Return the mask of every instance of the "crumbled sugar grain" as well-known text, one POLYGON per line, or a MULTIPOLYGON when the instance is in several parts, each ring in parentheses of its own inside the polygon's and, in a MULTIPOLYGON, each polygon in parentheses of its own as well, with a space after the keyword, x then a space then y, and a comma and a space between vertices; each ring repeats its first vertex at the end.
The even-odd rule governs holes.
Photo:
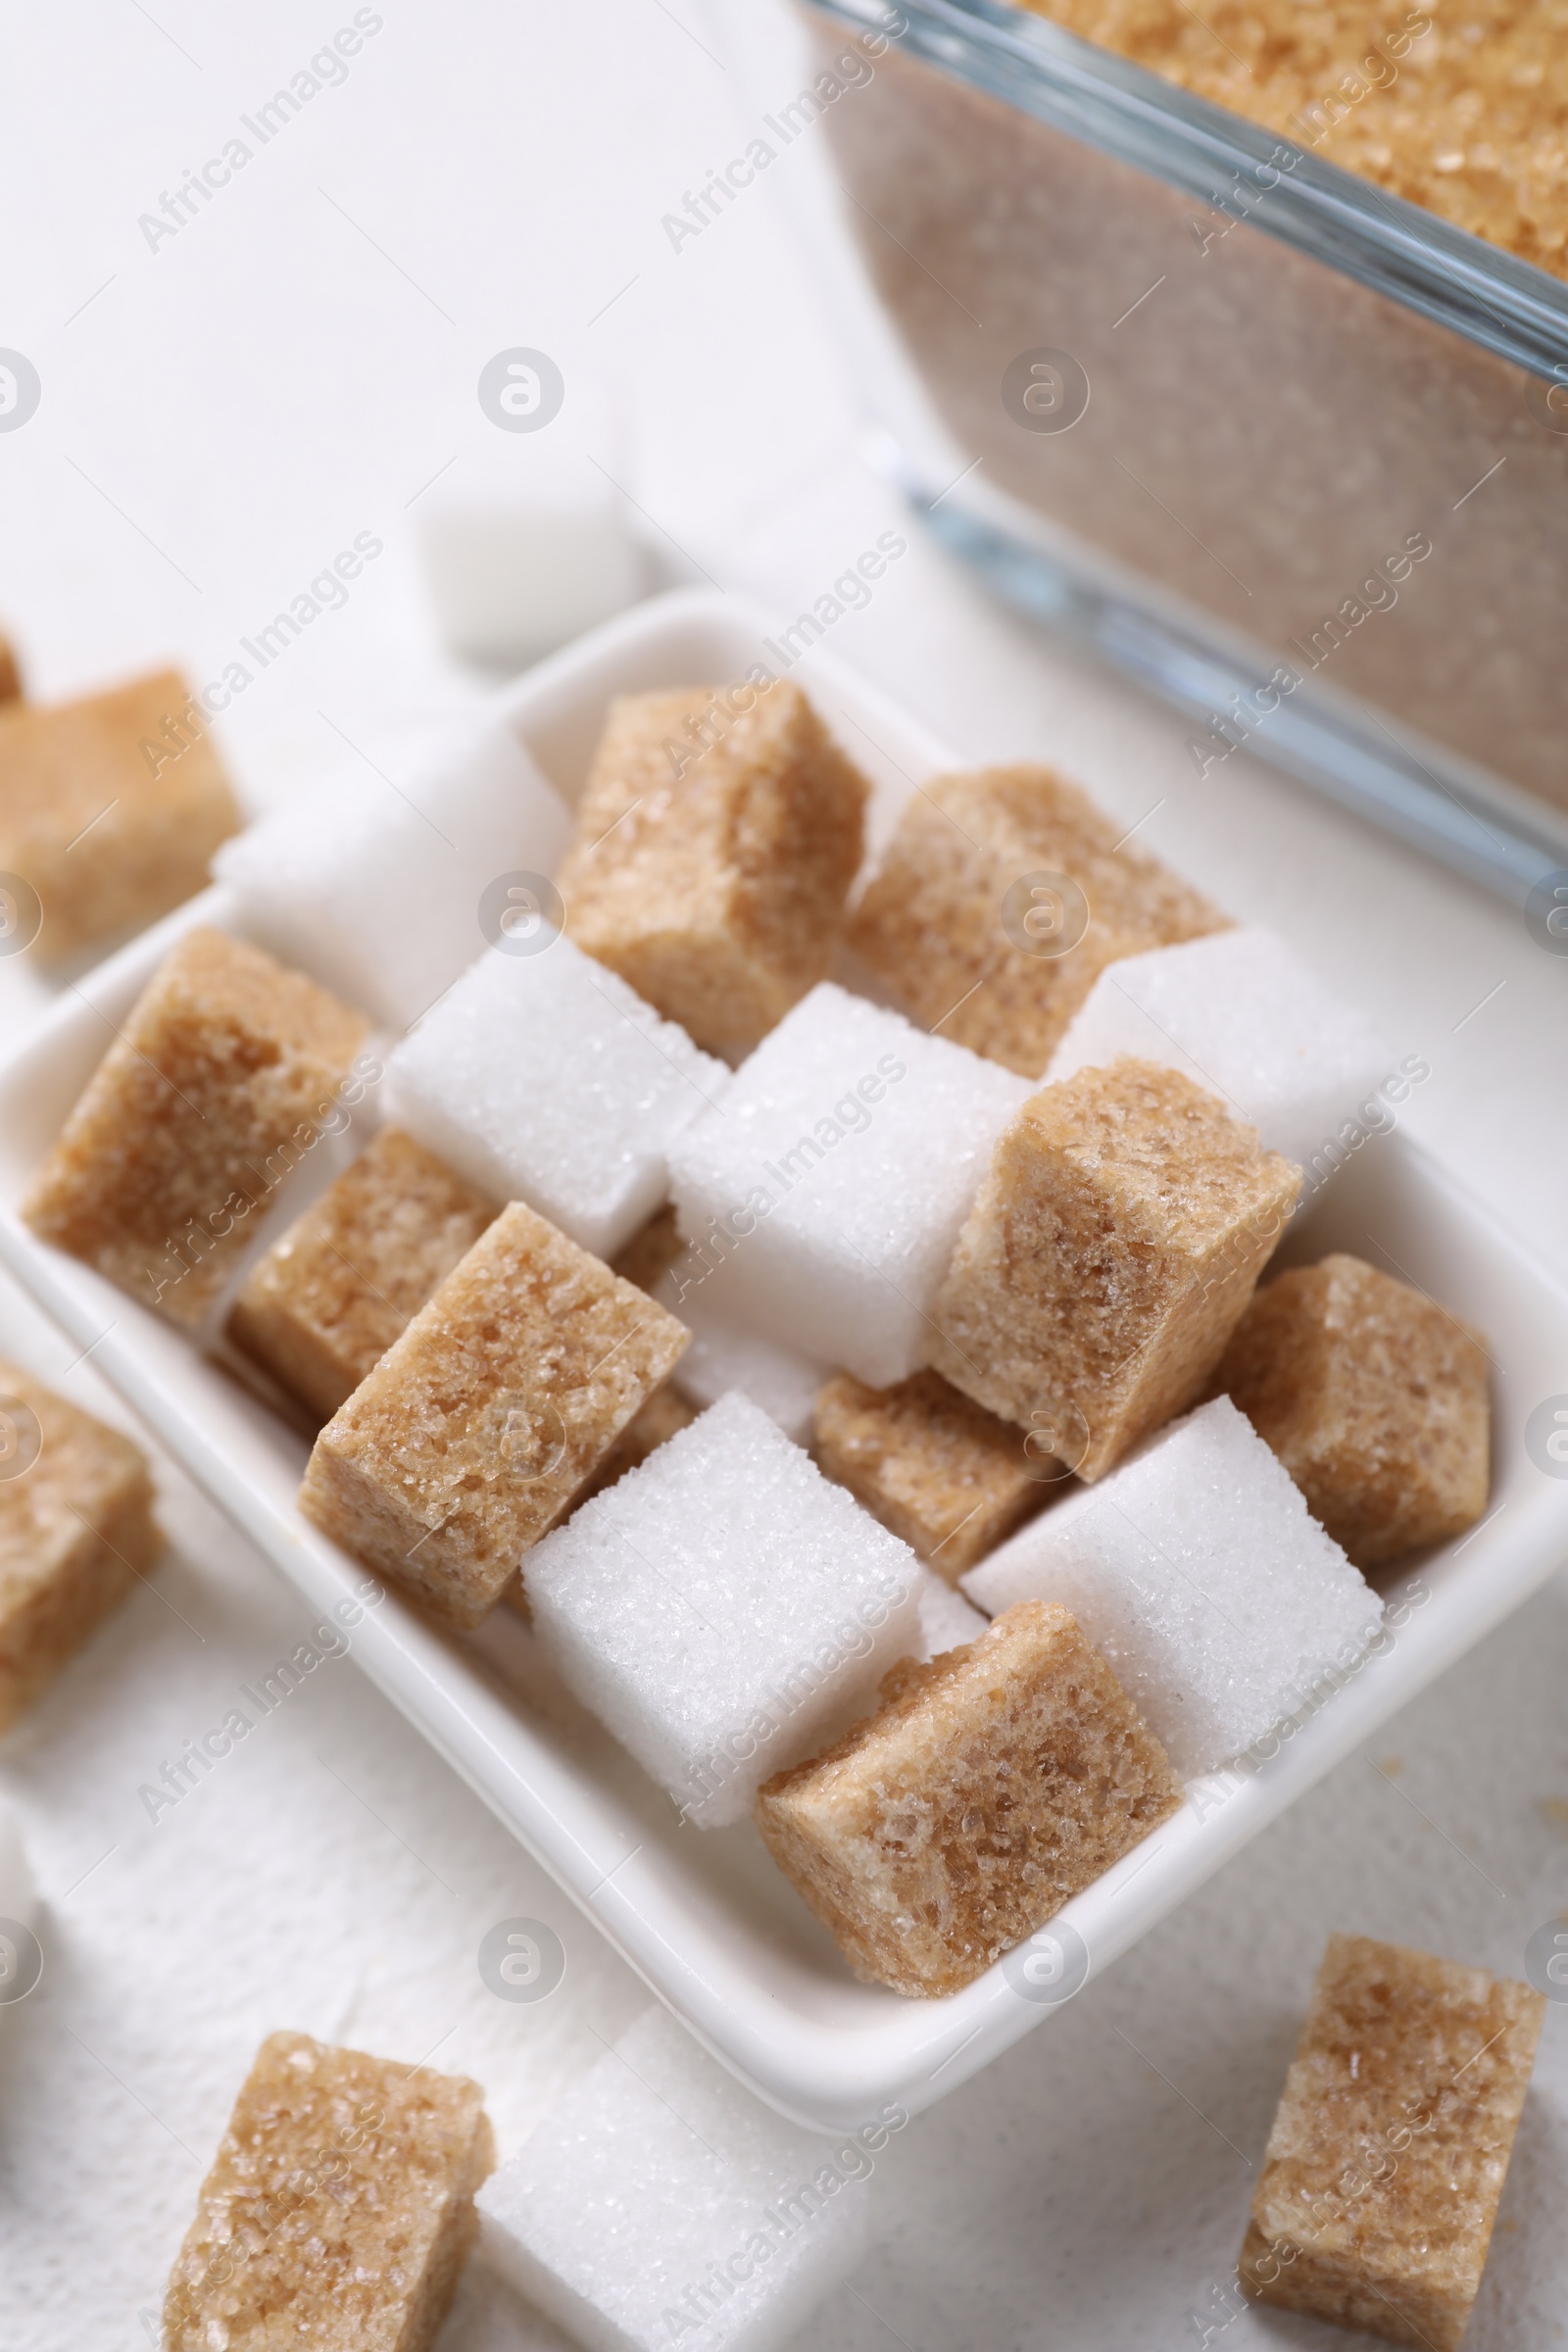
POLYGON ((730 2078, 662 2009, 644 2013, 479 2191, 482 2248, 491 2267, 592 2352, 664 2352, 673 2341, 696 2352, 778 2352, 869 2250, 869 2178, 875 2157, 904 2119, 902 2109, 835 2141, 781 2120, 730 2078))
POLYGON ((667 1191, 666 1152, 692 1118, 719 1102, 730 1074, 638 998, 624 981, 559 936, 538 954, 519 956, 489 949, 389 1058, 390 1101, 401 1125, 472 1183, 498 1200, 521 1199, 601 1258, 612 1257, 662 1205, 667 1191))
POLYGON ((992 1614, 1029 1597, 1066 1606, 1109 1664, 1185 1779, 1211 1769, 1258 1741, 1283 1720, 1330 1695, 1379 1635, 1384 1605, 1314 1519, 1283 1467, 1228 1399, 1217 1398, 1155 1436, 1098 1486, 1072 1491, 962 1579, 964 1592, 992 1614))
POLYGON ((732 1393, 549 1535, 529 1556, 526 1579, 538 1639, 571 1689, 700 1826, 718 1826, 744 1816, 761 1778, 801 1755, 858 1699, 868 1698, 884 1669, 918 1646, 917 1576, 912 1554, 812 1465, 750 1398, 732 1393))
POLYGON ((995 1139, 1031 1093, 1028 1083, 941 1038, 923 1036, 901 1017, 824 982, 796 1006, 737 1072, 717 1110, 703 1112, 670 1146, 671 1188, 687 1249, 673 1266, 679 1312, 688 1298, 710 1296, 717 1311, 816 1359, 842 1364, 872 1385, 888 1386, 915 1370, 928 1335, 934 1298, 995 1139))

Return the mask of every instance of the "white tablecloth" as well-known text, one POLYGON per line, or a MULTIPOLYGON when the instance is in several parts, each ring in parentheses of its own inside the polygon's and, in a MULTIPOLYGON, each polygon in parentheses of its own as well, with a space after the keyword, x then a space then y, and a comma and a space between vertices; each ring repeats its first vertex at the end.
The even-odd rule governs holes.
MULTIPOLYGON (((73 12, 12 12, 0 152, 10 225, 0 342, 26 352, 43 379, 38 415, 0 442, 0 605, 41 696, 70 692, 171 657, 205 684, 360 531, 385 543, 350 593, 234 697, 220 741, 254 807, 307 783, 330 792, 363 753, 391 768, 479 687, 439 653, 415 555, 420 497, 504 494, 521 481, 527 441, 493 429, 473 393, 482 363, 505 346, 539 346, 619 411, 618 458, 670 578, 710 575, 793 614, 901 515, 858 459, 852 410, 775 198, 763 183, 677 252, 661 219, 738 146, 736 93, 679 0, 607 0, 590 15, 527 5, 383 6, 347 68, 262 142, 242 126, 356 15, 90 3, 73 12), (172 234, 141 222, 236 136, 253 152, 172 234)), ((148 1823, 136 1790, 300 1634, 303 1606, 172 1471, 164 1476, 169 1557, 0 1753, 0 1786, 22 1812, 45 1900, 46 1981, 0 2020, 0 2335, 19 2352, 127 2352, 151 2339, 151 2313, 236 2086, 262 2034, 284 2024, 480 2078, 505 2150, 642 2002, 636 1981, 349 1663, 327 1666, 174 1811, 148 1823), (497 2002, 474 1967, 483 1931, 519 1913, 553 1921, 569 1953, 564 1986, 536 2009, 497 2002)), ((1343 1927, 1521 1974, 1526 1937, 1568 1897, 1568 1607, 1554 1586, 1018 2051, 894 2141, 883 2163, 881 2249, 800 2339, 822 2352, 1190 2345, 1331 2344, 1332 2330, 1232 2310, 1225 2295, 1267 2126, 1325 1935, 1343 1927)), ((1535 948, 1520 917, 1239 756, 1198 782, 1178 725, 1010 619, 919 542, 834 634, 838 651, 974 756, 1049 756, 1132 823, 1213 894, 1279 930, 1433 1068, 1408 1124, 1561 1269, 1566 965, 1535 948)), ((1536 2352, 1568 2339, 1568 2022, 1552 2007, 1473 2335, 1474 2352, 1536 2352)), ((498 2352, 558 2341, 472 2266, 444 2352, 498 2352)), ((74 1352, 2 1289, 0 1349, 57 1375, 74 1352)), ((0 1021, 12 1035, 45 995, 30 969, 0 962, 0 1021)), ((64 1383, 83 1403, 117 1413, 83 1367, 64 1383)))

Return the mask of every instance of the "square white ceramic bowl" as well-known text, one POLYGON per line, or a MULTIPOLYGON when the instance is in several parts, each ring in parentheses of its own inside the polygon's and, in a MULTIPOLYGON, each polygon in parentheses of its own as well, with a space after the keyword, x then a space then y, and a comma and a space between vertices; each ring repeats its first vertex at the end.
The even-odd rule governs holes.
MULTIPOLYGON (((1004 1961, 956 1996, 916 2002, 856 1982, 747 1825, 716 1833, 680 1825, 668 1800, 552 1681, 521 1623, 503 1607, 469 1640, 445 1636, 391 1594, 353 1635, 358 1662, 715 2055, 782 2113, 825 2130, 855 2129, 890 2099, 915 2113, 975 2073, 1052 2013, 1065 1987, 1108 1965, 1374 1729, 1525 1599, 1568 1554, 1568 1483, 1533 1462, 1524 1438, 1530 1412, 1568 1387, 1568 1297, 1484 1208, 1398 1133, 1372 1140, 1316 1198, 1285 1252, 1296 1259, 1348 1249, 1418 1284, 1488 1334, 1494 1353, 1494 1473, 1487 1519, 1458 1543, 1418 1560, 1391 1591, 1391 1636, 1379 1653, 1298 1726, 1266 1764, 1195 1783, 1183 1810, 1058 1915, 1052 1940, 1004 1961)), ((61 1001, 0 1068, 0 1255, 176 1459, 318 1609, 346 1597, 364 1574, 294 1507, 308 1442, 188 1339, 85 1267, 38 1243, 16 1216, 16 1203, 111 1036, 172 942, 196 921, 238 927, 231 898, 214 889, 113 956, 61 1001)), ((568 799, 576 796, 611 694, 740 676, 756 661, 782 665, 760 615, 717 594, 686 592, 650 603, 549 661, 500 697, 497 706, 568 799)), ((877 787, 872 838, 881 841, 913 784, 963 760, 815 650, 791 666, 877 787)))

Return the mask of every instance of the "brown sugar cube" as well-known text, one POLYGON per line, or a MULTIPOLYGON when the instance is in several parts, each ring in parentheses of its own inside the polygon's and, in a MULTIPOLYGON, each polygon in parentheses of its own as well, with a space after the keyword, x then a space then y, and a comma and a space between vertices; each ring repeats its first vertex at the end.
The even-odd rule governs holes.
POLYGON ((908 801, 899 827, 848 926, 848 942, 902 1009, 941 1034, 1032 1078, 1042 1075, 1059 1039, 1102 969, 1116 958, 1230 927, 1228 916, 1125 835, 1079 790, 1043 765, 1018 765, 939 778, 908 801))
POLYGON ((20 668, 12 643, 0 634, 0 704, 18 701, 22 695, 22 684, 20 668))
POLYGON ((569 934, 583 950, 619 973, 655 1009, 682 1024, 701 1048, 735 1058, 745 1054, 830 969, 848 891, 861 862, 866 781, 834 742, 800 689, 784 681, 616 698, 612 703, 582 801, 575 841, 559 877, 569 934))
POLYGON ((50 708, 12 702, 0 709, 0 868, 21 875, 42 902, 38 953, 53 958, 160 917, 206 885, 210 857, 241 824, 233 796, 193 699, 179 674, 166 670, 88 698, 50 708))
POLYGON ((1337 1935, 1331 1937, 1275 2118, 1238 2268, 1240 2284, 1254 2299, 1436 2352, 1455 2352, 1477 2294, 1542 2026, 1544 2000, 1525 1985, 1396 1945, 1337 1935))
POLYGON ((835 1375, 818 1394, 815 1410, 815 1451, 820 1466, 953 1585, 1047 1498, 1041 1475, 1055 1471, 1054 1463, 1034 1456, 1020 1428, 983 1409, 934 1371, 924 1370, 886 1390, 873 1390, 848 1374, 835 1375))
POLYGON ((1490 1417, 1487 1351, 1483 1339, 1417 1291, 1348 1254, 1335 1253, 1313 1266, 1281 1273, 1251 1299, 1214 1374, 1212 1387, 1229 1395, 1285 1465, 1315 1516, 1359 1569, 1374 1569, 1418 1546, 1445 1541, 1472 1524, 1485 1510, 1489 1484, 1490 1417))
POLYGON ((1232 1117, 1219 1099, 1174 1070, 1123 1058, 1107 1069, 1088 1068, 1032 1096, 999 1139, 936 1303, 930 1359, 954 1384, 991 1410, 1024 1426, 1085 1480, 1099 1479, 1136 1441, 1199 1398, 1297 1199, 1301 1172, 1276 1152, 1262 1152, 1255 1131, 1232 1117))
POLYGON ((668 1203, 639 1229, 612 1261, 612 1270, 622 1278, 651 1293, 662 1276, 674 1262, 686 1246, 679 1231, 673 1205, 668 1203))
POLYGON ((77 1102, 23 1203, 23 1215, 39 1237, 82 1259, 176 1324, 198 1323, 221 1290, 264 1204, 356 1096, 347 1076, 367 1022, 314 982, 245 943, 210 928, 188 932, 160 965, 77 1102))
POLYGON ((922 1665, 905 1659, 882 1680, 882 1707, 823 1754, 774 1776, 759 1791, 754 1817, 776 1862, 836 1938, 858 1976, 910 1995, 946 1994, 966 1985, 1004 1951, 1025 1938, 1181 1806, 1182 1797, 1163 1751, 1105 1664, 1063 1607, 1024 1601, 1001 1615, 982 1638, 922 1665))
POLYGON ((264 1256, 245 1282, 226 1328, 233 1343, 325 1419, 346 1400, 497 1215, 497 1206, 401 1130, 389 1127, 264 1256))
POLYGON ((430 2352, 478 2229, 473 2196, 495 2164, 493 2136, 477 2082, 321 2044, 299 2033, 276 2033, 264 2041, 236 2102, 171 2276, 162 2316, 166 2352, 281 2352, 281 2346, 311 2346, 311 2352, 430 2352))
POLYGON ((153 1516, 153 1491, 145 1457, 132 1442, 36 1382, 16 1366, 0 1359, 0 1731, 24 1712, 159 1555, 163 1540, 153 1516))
POLYGON ((691 1337, 683 1324, 524 1205, 514 1201, 494 1222, 319 1435, 299 1498, 306 1515, 356 1557, 392 1578, 453 1624, 473 1626, 499 1596, 525 1552, 566 1509, 625 1428, 672 1368, 691 1337))

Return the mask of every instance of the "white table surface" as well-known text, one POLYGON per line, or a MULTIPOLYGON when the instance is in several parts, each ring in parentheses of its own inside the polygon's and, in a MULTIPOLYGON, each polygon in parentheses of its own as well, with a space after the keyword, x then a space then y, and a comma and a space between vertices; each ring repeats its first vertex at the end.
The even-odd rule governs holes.
MULTIPOLYGON (((853 412, 773 191, 761 184, 698 240, 671 252, 661 217, 744 141, 744 109, 683 0, 606 0, 589 15, 522 4, 386 5, 342 86, 323 91, 181 232, 150 251, 137 220, 352 17, 282 1, 255 19, 197 0, 90 0, 73 11, 10 11, 0 124, 8 253, 0 340, 34 360, 44 400, 25 429, 0 438, 0 606, 41 697, 82 689, 168 658, 206 681, 359 530, 386 543, 354 590, 238 698, 218 738, 251 805, 337 783, 363 751, 393 774, 480 687, 438 650, 414 545, 420 496, 506 495, 529 444, 491 427, 473 397, 479 367, 501 347, 536 345, 620 406, 617 461, 674 577, 711 575, 792 615, 900 514, 858 458, 853 412)), ((300 1635, 303 1605, 167 1466, 160 1477, 172 1548, 157 1572, 0 1750, 0 1787, 21 1810, 44 1897, 45 1983, 0 2020, 0 2336, 18 2352, 129 2352, 142 2345, 200 2178, 257 2040, 283 2025, 479 2077, 506 2153, 644 1998, 626 1969, 346 1661, 330 1665, 156 1828, 137 1788, 300 1635), (552 1921, 569 1954, 563 1987, 537 2008, 496 2001, 474 1967, 483 1931, 519 1913, 552 1921)), ((799 2340, 826 2352, 1155 2347, 1334 2344, 1337 2331, 1223 2303, 1269 2118, 1326 1934, 1346 1928, 1521 1974, 1528 1935, 1568 1899, 1568 1593, 1559 1580, 1106 1977, 888 2148, 879 2251, 799 2340)), ((833 646, 972 755, 1050 756, 1130 822, 1162 800, 1142 836, 1237 911, 1273 924, 1434 1071, 1408 1105, 1408 1125, 1564 1272, 1565 964, 1534 947, 1521 917, 1239 756, 1198 783, 1178 724, 1006 617, 934 551, 916 542, 833 646)), ((1568 2016, 1552 2007, 1469 2347, 1523 2352, 1568 2341, 1568 2016)), ((560 2340, 471 2265, 443 2352, 514 2352, 560 2340)), ((54 1377, 73 1352, 4 1288, 0 1349, 54 1377)), ((46 997, 26 961, 0 962, 0 1022, 9 1038, 46 997)), ((62 1383, 79 1401, 122 1419, 83 1366, 62 1383)))

